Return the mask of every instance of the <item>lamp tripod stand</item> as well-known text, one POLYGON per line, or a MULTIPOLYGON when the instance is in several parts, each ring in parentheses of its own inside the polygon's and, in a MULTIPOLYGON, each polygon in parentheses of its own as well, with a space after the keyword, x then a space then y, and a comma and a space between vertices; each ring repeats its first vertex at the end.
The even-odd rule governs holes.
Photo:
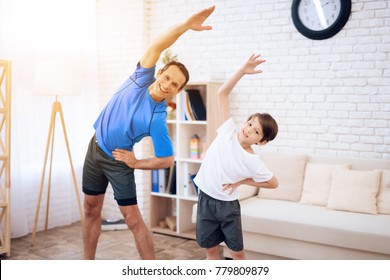
POLYGON ((35 244, 36 232, 41 200, 42 194, 45 178, 46 166, 48 157, 49 147, 50 149, 50 161, 48 183, 48 187, 46 207, 46 212, 45 231, 48 229, 49 211, 51 183, 52 167, 53 153, 54 141, 56 118, 58 112, 59 114, 64 134, 67 150, 68 155, 71 168, 73 180, 75 191, 80 213, 82 223, 84 222, 82 209, 76 178, 71 156, 65 125, 61 103, 57 101, 57 95, 56 99, 52 106, 52 111, 47 142, 44 162, 39 193, 32 235, 32 241, 33 245, 35 244))

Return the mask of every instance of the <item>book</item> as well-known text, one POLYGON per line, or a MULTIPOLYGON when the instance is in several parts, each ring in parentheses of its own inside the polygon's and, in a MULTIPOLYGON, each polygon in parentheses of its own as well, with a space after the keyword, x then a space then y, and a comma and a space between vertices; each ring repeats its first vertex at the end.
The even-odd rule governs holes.
POLYGON ((159 192, 159 183, 158 181, 159 177, 158 170, 152 170, 152 192, 159 192))
POLYGON ((176 161, 173 166, 170 170, 171 172, 170 176, 171 180, 169 181, 169 185, 167 187, 169 195, 170 194, 176 194, 176 161))
POLYGON ((203 100, 200 94, 199 90, 194 89, 190 89, 188 90, 187 90, 189 101, 195 120, 206 120, 206 108, 204 104, 203 100))
POLYGON ((191 182, 189 175, 188 168, 188 164, 184 164, 183 167, 183 174, 182 172, 183 180, 183 193, 185 196, 189 196, 193 193, 190 192, 192 191, 191 182))
POLYGON ((195 117, 192 108, 191 104, 190 103, 189 94, 186 90, 185 95, 185 119, 191 121, 195 120, 195 117))
POLYGON ((168 180, 169 172, 169 168, 165 168, 167 169, 159 169, 158 172, 158 192, 163 193, 167 192, 166 191, 166 188, 168 180))
POLYGON ((168 193, 170 193, 170 189, 172 182, 174 170, 176 162, 175 161, 174 165, 169 167, 168 170, 168 177, 167 181, 166 188, 165 192, 168 193))
POLYGON ((166 180, 164 191, 165 192, 167 193, 169 179, 171 171, 171 167, 169 167, 165 169, 165 182, 166 180))
POLYGON ((179 97, 180 103, 180 107, 182 112, 182 116, 183 120, 188 120, 188 118, 186 112, 186 102, 187 96, 186 98, 187 93, 184 89, 179 95, 180 95, 180 99, 179 97))
POLYGON ((128 229, 128 227, 124 219, 106 219, 101 221, 101 230, 105 231, 108 230, 123 230, 128 229))
POLYGON ((189 174, 191 181, 192 187, 194 188, 195 194, 197 194, 198 196, 199 190, 199 189, 195 182, 194 183, 194 178, 195 178, 197 174, 189 174))

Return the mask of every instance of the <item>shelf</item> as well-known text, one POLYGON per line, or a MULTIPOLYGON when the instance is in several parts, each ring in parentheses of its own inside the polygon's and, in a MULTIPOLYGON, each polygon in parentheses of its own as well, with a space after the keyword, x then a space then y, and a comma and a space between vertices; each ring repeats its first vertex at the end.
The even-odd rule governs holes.
POLYGON ((200 125, 207 126, 207 121, 188 120, 175 120, 169 119, 168 121, 167 119, 167 124, 173 124, 190 125, 200 125))
POLYGON ((183 120, 181 121, 177 121, 178 124, 189 125, 207 125, 207 121, 195 121, 183 120))
POLYGON ((175 195, 167 193, 151 192, 151 195, 154 196, 169 198, 175 198, 178 196, 176 195, 175 195))
POLYGON ((217 110, 217 90, 222 83, 209 82, 204 83, 192 83, 187 85, 184 89, 198 90, 206 109, 206 121, 191 120, 187 120, 183 113, 187 110, 188 114, 186 95, 183 93, 178 94, 175 99, 176 106, 175 119, 168 119, 167 124, 172 141, 175 153, 176 169, 176 195, 165 193, 151 192, 151 230, 156 233, 171 235, 192 239, 196 239, 196 226, 192 221, 193 212, 198 199, 192 180, 189 176, 197 173, 202 163, 202 158, 191 158, 190 142, 195 133, 199 138, 200 152, 201 156, 214 139, 216 135, 216 131, 220 123, 219 116, 217 110), (176 230, 173 231, 167 228, 160 227, 160 222, 165 220, 167 216, 176 216, 176 230))
POLYGON ((155 233, 163 234, 168 235, 174 236, 191 239, 196 239, 196 231, 195 229, 186 231, 184 232, 180 232, 169 230, 171 229, 156 227, 152 227, 150 230, 155 233))
POLYGON ((151 192, 151 195, 157 197, 166 198, 175 199, 179 199, 192 201, 196 201, 198 200, 198 196, 196 195, 180 195, 174 194, 176 195, 170 194, 154 192, 151 192))
POLYGON ((196 163, 200 164, 202 163, 202 159, 198 159, 186 158, 178 158, 177 160, 178 162, 189 163, 196 163))
POLYGON ((191 230, 179 233, 180 235, 180 237, 182 237, 190 239, 196 239, 196 230, 194 229, 195 230, 191 230))
POLYGON ((168 228, 152 227, 151 230, 152 232, 164 234, 170 235, 174 235, 178 236, 178 233, 175 231, 173 231, 168 228))
POLYGON ((4 60, 0 60, 0 90, 1 106, 0 111, 1 119, 0 132, 2 136, 0 154, 1 167, 0 172, 0 194, 1 192, 0 202, 0 254, 5 254, 8 258, 11 253, 11 220, 10 216, 11 198, 10 184, 11 180, 10 176, 11 172, 10 167, 10 157, 11 149, 10 150, 11 125, 11 61, 4 60))

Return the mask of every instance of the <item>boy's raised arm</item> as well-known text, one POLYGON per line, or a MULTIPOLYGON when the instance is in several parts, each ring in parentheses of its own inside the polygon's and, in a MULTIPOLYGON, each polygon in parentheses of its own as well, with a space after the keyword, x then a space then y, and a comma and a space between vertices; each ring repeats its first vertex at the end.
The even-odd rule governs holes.
POLYGON ((230 116, 229 100, 229 96, 234 87, 245 74, 258 74, 264 71, 254 69, 260 64, 265 62, 265 60, 261 59, 260 54, 252 54, 251 56, 240 69, 236 72, 225 82, 223 84, 218 90, 217 95, 218 93, 218 105, 219 113, 222 119, 222 122, 226 121, 230 116))
POLYGON ((210 30, 213 28, 208 25, 202 25, 205 21, 211 14, 214 10, 216 6, 213 6, 194 14, 189 18, 185 21, 172 27, 157 37, 148 47, 146 51, 140 59, 140 63, 142 67, 147 68, 153 67, 157 62, 162 52, 176 42, 177 39, 188 30, 201 31, 206 30, 210 30))

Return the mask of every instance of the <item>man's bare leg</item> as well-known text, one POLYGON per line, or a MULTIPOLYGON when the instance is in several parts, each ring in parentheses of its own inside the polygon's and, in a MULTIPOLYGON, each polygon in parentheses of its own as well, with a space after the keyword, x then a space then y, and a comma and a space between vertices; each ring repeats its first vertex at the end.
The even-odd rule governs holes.
POLYGON ((83 237, 84 259, 91 260, 95 259, 97 245, 101 230, 101 212, 103 204, 104 198, 104 194, 95 196, 87 195, 85 193, 84 202, 84 216, 83 233, 83 237))
POLYGON ((143 260, 151 260, 155 259, 154 243, 153 242, 152 236, 149 230, 145 224, 142 217, 137 205, 131 205, 129 206, 120 206, 121 213, 122 213, 130 230, 131 230, 134 236, 137 248, 140 255, 143 260))

